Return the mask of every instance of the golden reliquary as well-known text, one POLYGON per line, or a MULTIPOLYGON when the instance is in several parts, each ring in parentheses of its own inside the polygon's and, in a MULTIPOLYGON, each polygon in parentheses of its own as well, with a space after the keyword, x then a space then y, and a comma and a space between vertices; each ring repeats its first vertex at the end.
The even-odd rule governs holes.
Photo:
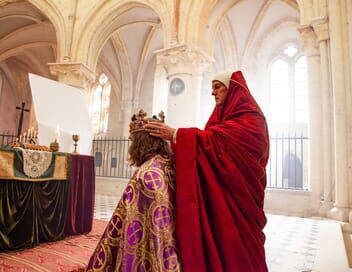
POLYGON ((24 143, 14 142, 9 145, 12 147, 17 147, 27 149, 41 151, 50 151, 48 147, 43 145, 34 144, 24 143))

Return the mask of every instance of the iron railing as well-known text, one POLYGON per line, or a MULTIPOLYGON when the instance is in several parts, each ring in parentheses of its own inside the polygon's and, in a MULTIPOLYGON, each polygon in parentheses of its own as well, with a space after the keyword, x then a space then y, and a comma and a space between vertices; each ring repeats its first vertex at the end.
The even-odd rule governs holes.
POLYGON ((4 147, 8 145, 13 142, 15 142, 17 137, 14 135, 6 133, 2 133, 1 135, 0 133, 0 147, 4 147))
POLYGON ((279 136, 271 137, 270 142, 270 156, 267 168, 267 187, 272 188, 292 189, 301 190, 308 190, 308 150, 309 138, 302 135, 298 136, 294 135, 279 136))
POLYGON ((115 137, 98 137, 93 140, 92 154, 95 158, 96 176, 105 177, 130 178, 132 174, 132 168, 129 164, 128 159, 128 150, 130 145, 130 141, 128 139, 115 137))
MULTIPOLYGON (((308 188, 308 138, 303 136, 291 135, 281 136, 272 137, 270 141, 270 158, 267 167, 267 187, 272 188, 289 189, 304 190, 308 188)), ((128 150, 130 143, 129 139, 112 137, 100 137, 93 140, 93 155, 95 156, 96 168, 96 175, 102 177, 131 178, 132 170, 128 162, 128 150)))
MULTIPOLYGON (((293 135, 279 136, 271 137, 270 144, 270 156, 267 168, 267 187, 272 188, 306 190, 308 187, 308 145, 309 141, 308 137, 293 135)), ((109 137, 98 137, 93 140, 93 145, 92 152, 95 157, 96 171, 96 175, 102 177, 130 178, 133 170, 128 161, 128 151, 130 142, 127 138, 109 137)), ((17 139, 15 135, 4 133, 0 135, 0 147, 6 146, 17 139)))

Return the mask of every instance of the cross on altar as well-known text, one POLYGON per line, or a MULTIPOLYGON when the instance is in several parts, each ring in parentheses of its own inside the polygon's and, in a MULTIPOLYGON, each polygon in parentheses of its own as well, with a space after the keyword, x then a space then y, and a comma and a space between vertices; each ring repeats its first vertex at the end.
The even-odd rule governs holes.
POLYGON ((25 109, 25 104, 23 101, 21 107, 16 107, 17 110, 21 110, 18 129, 17 136, 18 137, 20 137, 22 129, 23 119, 24 112, 27 112, 31 111, 29 109, 25 109))

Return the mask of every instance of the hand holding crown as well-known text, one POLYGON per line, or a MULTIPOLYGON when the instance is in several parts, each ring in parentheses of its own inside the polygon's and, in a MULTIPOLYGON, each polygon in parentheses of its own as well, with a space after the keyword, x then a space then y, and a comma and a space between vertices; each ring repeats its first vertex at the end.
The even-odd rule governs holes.
POLYGON ((151 136, 157 137, 166 140, 168 140, 172 141, 174 132, 177 131, 173 128, 168 126, 164 123, 165 119, 165 115, 163 111, 162 111, 158 114, 159 118, 158 119, 155 115, 151 118, 144 118, 148 115, 142 110, 140 110, 137 114, 133 115, 130 125, 130 133, 132 134, 139 131, 144 131, 148 132, 151 136))
POLYGON ((165 117, 164 112, 160 112, 159 115, 161 122, 154 119, 149 120, 144 126, 145 130, 152 136, 160 138, 166 140, 173 141, 173 137, 176 130, 176 129, 169 126, 164 123, 165 117))

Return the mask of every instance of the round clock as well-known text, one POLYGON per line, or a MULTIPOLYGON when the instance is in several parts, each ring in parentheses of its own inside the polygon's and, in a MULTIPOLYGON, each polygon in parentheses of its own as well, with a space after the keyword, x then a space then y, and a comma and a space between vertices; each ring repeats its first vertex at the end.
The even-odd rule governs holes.
POLYGON ((182 79, 179 78, 175 78, 171 81, 170 85, 169 90, 172 95, 177 95, 183 92, 184 91, 185 85, 182 79))

